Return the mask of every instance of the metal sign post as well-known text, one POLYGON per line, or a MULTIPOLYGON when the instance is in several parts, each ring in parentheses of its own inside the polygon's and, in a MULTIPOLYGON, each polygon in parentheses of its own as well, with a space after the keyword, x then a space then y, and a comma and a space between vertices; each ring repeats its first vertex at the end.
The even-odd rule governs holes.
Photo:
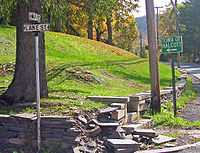
POLYGON ((172 76, 172 80, 173 96, 173 105, 174 113, 174 117, 176 117, 177 112, 176 95, 176 81, 175 76, 176 78, 175 71, 175 55, 179 53, 183 52, 183 43, 182 36, 172 36, 174 37, 170 37, 161 39, 161 43, 162 51, 163 54, 171 54, 171 60, 172 76))
POLYGON ((177 111, 176 96, 176 81, 175 77, 176 79, 175 70, 175 63, 174 65, 175 61, 175 56, 173 53, 171 56, 171 61, 172 75, 172 81, 173 95, 173 105, 174 113, 174 117, 176 117, 177 111))
POLYGON ((37 109, 37 144, 38 152, 39 152, 41 147, 40 143, 41 145, 41 140, 40 125, 41 118, 40 109, 40 77, 39 70, 40 72, 39 65, 39 34, 37 31, 35 34, 35 59, 36 75, 36 93, 37 109))
POLYGON ((36 93, 37 111, 37 151, 40 152, 41 146, 41 127, 40 123, 41 121, 40 104, 40 76, 39 59, 39 33, 41 32, 48 31, 49 29, 49 24, 39 24, 41 19, 41 15, 38 14, 33 12, 29 12, 29 21, 37 22, 37 24, 25 24, 24 27, 24 32, 31 32, 35 33, 34 37, 35 43, 35 62, 36 80, 36 93))

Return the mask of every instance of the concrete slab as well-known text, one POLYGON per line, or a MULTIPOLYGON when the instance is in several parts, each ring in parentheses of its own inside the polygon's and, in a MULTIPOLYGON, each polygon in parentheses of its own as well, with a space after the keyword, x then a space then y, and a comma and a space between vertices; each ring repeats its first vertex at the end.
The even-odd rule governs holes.
POLYGON ((95 119, 91 120, 96 124, 101 127, 118 127, 119 125, 119 123, 117 122, 100 122, 95 119))
POLYGON ((150 129, 136 129, 133 131, 133 135, 138 135, 147 137, 152 138, 154 138, 158 136, 154 130, 150 129))
POLYGON ((19 114, 11 115, 11 117, 20 118, 27 119, 34 120, 38 117, 34 114, 22 113, 23 114, 19 114))
POLYGON ((99 112, 101 114, 110 113, 115 111, 118 110, 118 107, 108 107, 104 109, 100 109, 99 112))
POLYGON ((107 96, 88 96, 87 99, 94 101, 100 102, 104 102, 109 104, 116 103, 128 103, 129 101, 129 97, 121 97, 107 96))
POLYGON ((127 135, 128 134, 132 134, 136 129, 138 129, 142 128, 142 124, 131 124, 127 125, 123 125, 122 127, 125 131, 126 130, 127 135))
POLYGON ((126 104, 122 103, 112 103, 111 106, 113 107, 117 107, 122 110, 123 109, 127 109, 126 106, 126 104))
POLYGON ((128 148, 126 149, 117 149, 113 152, 116 153, 132 153, 138 150, 137 148, 137 150, 133 148, 128 148))
POLYGON ((156 143, 154 144, 159 145, 165 143, 177 141, 176 140, 175 138, 168 137, 163 135, 159 135, 158 137, 152 139, 153 143, 156 143))
POLYGON ((140 144, 135 141, 128 139, 107 139, 107 144, 114 148, 115 149, 119 149, 134 148, 139 148, 140 144))

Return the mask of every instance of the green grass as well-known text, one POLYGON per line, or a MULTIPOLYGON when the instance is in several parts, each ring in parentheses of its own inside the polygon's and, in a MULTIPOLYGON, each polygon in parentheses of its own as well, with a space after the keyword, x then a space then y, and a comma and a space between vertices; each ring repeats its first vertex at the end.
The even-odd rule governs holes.
MULTIPOLYGON (((50 103, 63 102, 66 107, 60 109, 69 109, 74 107, 84 109, 93 109, 98 107, 102 107, 102 105, 85 101, 85 97, 91 95, 114 96, 127 96, 139 92, 143 92, 150 89, 149 68, 148 60, 140 58, 131 53, 118 48, 107 45, 103 43, 60 33, 50 32, 45 33, 46 43, 46 48, 48 72, 48 78, 49 98, 41 100, 44 103, 50 103), (78 77, 73 71, 80 73, 78 77), (89 81, 87 75, 89 71, 89 81)), ((0 64, 10 63, 15 61, 15 27, 0 27, 0 64)), ((171 72, 170 67, 164 64, 160 64, 160 69, 161 87, 169 86, 171 83, 171 72)), ((11 74, 4 76, 0 75, 0 89, 6 89, 13 78, 11 74)))
MULTIPOLYGON (((161 113, 159 114, 154 115, 152 118, 155 125, 156 126, 160 126, 174 128, 186 128, 195 127, 199 128, 200 126, 200 121, 192 122, 191 122, 179 117, 174 117, 173 110, 173 105, 171 101, 169 101, 163 106, 162 107, 161 113)), ((188 80, 188 81, 186 89, 182 95, 177 101, 177 109, 180 110, 184 108, 187 104, 189 102, 196 99, 197 97, 197 91, 192 88, 192 79, 188 80)))

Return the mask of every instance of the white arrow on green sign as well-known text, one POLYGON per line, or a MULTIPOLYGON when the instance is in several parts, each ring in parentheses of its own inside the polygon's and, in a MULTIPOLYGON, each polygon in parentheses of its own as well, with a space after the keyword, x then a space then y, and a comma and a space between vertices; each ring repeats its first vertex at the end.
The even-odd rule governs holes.
POLYGON ((161 41, 161 52, 164 53, 179 53, 183 52, 183 43, 182 36, 174 36, 172 37, 162 38, 161 41))

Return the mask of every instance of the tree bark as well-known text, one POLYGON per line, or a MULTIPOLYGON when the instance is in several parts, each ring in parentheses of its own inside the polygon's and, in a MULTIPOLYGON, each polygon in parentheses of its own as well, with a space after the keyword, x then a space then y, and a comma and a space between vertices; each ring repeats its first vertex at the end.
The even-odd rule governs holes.
POLYGON ((88 39, 92 39, 93 41, 93 19, 92 15, 89 14, 88 17, 88 39))
MULTIPOLYGON (((16 25, 17 23, 16 30, 16 63, 14 77, 12 82, 9 86, 7 91, 0 97, 0 99, 4 101, 8 104, 10 105, 14 103, 31 102, 35 101, 36 97, 36 88, 35 67, 34 38, 34 33, 26 33, 23 31, 23 27, 25 23, 30 23, 28 20, 28 12, 36 12, 42 15, 41 10, 41 5, 40 0, 31 0, 27 3, 22 0, 17 0, 17 9, 16 7, 17 20, 16 25)), ((39 45, 40 67, 40 83, 41 97, 47 97, 48 95, 46 75, 45 57, 44 34, 45 33, 40 33, 39 36, 39 45)))
POLYGON ((108 37, 107 43, 111 45, 112 45, 113 41, 112 37, 113 33, 112 24, 112 17, 108 17, 107 20, 106 25, 107 23, 108 37))

